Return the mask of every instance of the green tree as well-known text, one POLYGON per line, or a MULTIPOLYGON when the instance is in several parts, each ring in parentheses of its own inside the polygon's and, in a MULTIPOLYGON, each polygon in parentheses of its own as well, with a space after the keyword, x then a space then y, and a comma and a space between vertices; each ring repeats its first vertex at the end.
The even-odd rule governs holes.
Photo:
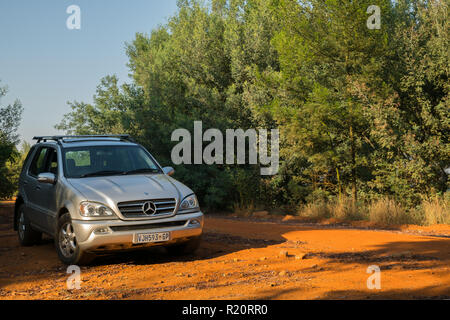
POLYGON ((286 165, 294 165, 298 183, 309 186, 313 192, 320 195, 335 194, 349 187, 354 201, 358 200, 358 185, 364 184, 371 176, 368 167, 368 157, 374 147, 367 136, 371 126, 365 112, 368 108, 355 92, 355 86, 369 90, 383 83, 377 76, 386 67, 384 57, 388 52, 387 44, 391 27, 389 23, 390 1, 375 1, 384 14, 383 24, 381 30, 369 30, 366 25, 368 17, 366 10, 374 1, 353 1, 317 0, 306 1, 282 0, 274 2, 274 7, 282 28, 273 39, 273 44, 278 51, 281 71, 268 76, 268 80, 276 86, 276 93, 269 108, 283 131, 285 147, 283 154, 286 165))
POLYGON ((396 23, 391 42, 394 63, 388 66, 386 74, 389 85, 396 94, 390 107, 380 111, 373 117, 378 126, 372 134, 381 147, 377 149, 374 172, 375 176, 372 186, 380 193, 393 194, 408 200, 410 204, 417 203, 422 197, 444 192, 448 189, 448 176, 444 171, 450 164, 450 144, 449 134, 450 130, 449 75, 449 38, 448 1, 403 1, 397 2, 396 23))
POLYGON ((281 132, 281 167, 278 176, 262 179, 254 166, 211 165, 176 166, 177 177, 193 188, 207 207, 222 208, 251 202, 274 206, 351 195, 354 202, 384 195, 394 196, 413 207, 423 195, 431 195, 446 190, 448 183, 444 168, 449 166, 448 29, 448 2, 435 0, 360 0, 232 0, 178 1, 179 10, 167 23, 151 31, 150 35, 138 33, 126 47, 132 83, 119 86, 116 76, 105 77, 98 87, 93 104, 71 102, 72 110, 56 128, 72 133, 82 134, 103 133, 129 133, 156 155, 163 165, 171 165, 170 153, 176 142, 170 141, 172 131, 182 127, 192 131, 194 121, 202 120, 204 129, 217 128, 223 131, 228 128, 279 128, 281 132), (381 29, 367 29, 367 9, 372 4, 381 8, 381 29))
POLYGON ((24 162, 30 150, 31 146, 28 142, 24 141, 23 141, 21 146, 19 150, 17 150, 17 154, 11 159, 6 162, 6 167, 7 171, 9 174, 11 184, 14 186, 14 192, 15 192, 19 182, 19 178, 22 168, 24 162))
MULTIPOLYGON (((124 97, 130 97, 129 90, 118 90, 117 79, 110 81, 103 80, 97 91, 93 106, 79 102, 71 104, 73 111, 56 127, 70 133, 101 133, 118 131, 132 133, 140 142, 154 153, 163 164, 170 164, 170 152, 175 143, 170 142, 171 133, 178 128, 192 129, 194 120, 202 120, 204 128, 247 128, 252 127, 251 113, 244 99, 246 87, 251 81, 252 66, 257 63, 264 65, 261 59, 267 50, 272 56, 274 51, 270 45, 271 34, 266 34, 262 41, 255 41, 255 36, 266 25, 257 20, 263 15, 268 22, 267 6, 261 7, 262 1, 252 1, 248 5, 241 1, 234 1, 231 7, 224 1, 212 1, 211 6, 205 6, 196 1, 179 1, 179 13, 170 19, 167 25, 154 29, 150 35, 136 34, 134 41, 127 46, 129 65, 134 80, 132 100, 124 97), (246 16, 251 17, 252 24, 239 21, 246 16), (245 5, 244 16, 236 15, 245 5), (265 12, 265 14, 250 13, 251 10, 265 12), (250 60, 248 55, 242 53, 253 52, 250 60), (130 124, 134 125, 135 131, 131 130, 130 124)), ((191 185, 209 207, 229 207, 233 204, 227 200, 240 201, 238 193, 233 194, 233 186, 238 183, 237 175, 233 173, 236 168, 225 168, 228 166, 196 166, 176 167, 177 177, 191 185)), ((277 64, 273 58, 270 64, 277 64)))
MULTIPOLYGON (((0 199, 12 197, 16 190, 16 186, 14 176, 14 172, 7 167, 7 163, 15 162, 19 156, 16 146, 19 140, 19 135, 17 134, 17 130, 20 124, 23 108, 19 100, 16 100, 15 102, 4 107, 0 107, 0 199)), ((7 87, 0 87, 0 99, 6 95, 7 91, 7 87)))

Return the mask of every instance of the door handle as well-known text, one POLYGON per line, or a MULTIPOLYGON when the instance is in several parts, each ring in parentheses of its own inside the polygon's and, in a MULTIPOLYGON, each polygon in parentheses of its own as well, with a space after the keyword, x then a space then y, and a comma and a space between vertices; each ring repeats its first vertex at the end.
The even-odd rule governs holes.
POLYGON ((35 189, 37 190, 41 190, 41 187, 40 186, 36 186, 35 189))

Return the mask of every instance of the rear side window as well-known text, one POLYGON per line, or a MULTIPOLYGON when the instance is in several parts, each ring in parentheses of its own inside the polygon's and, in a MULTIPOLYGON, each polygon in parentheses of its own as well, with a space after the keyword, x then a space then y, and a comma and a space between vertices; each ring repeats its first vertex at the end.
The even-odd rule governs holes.
POLYGON ((23 173, 27 166, 29 162, 30 158, 34 151, 36 147, 34 146, 32 146, 29 151, 23 163, 22 172, 23 173))
POLYGON ((45 166, 45 161, 46 155, 48 148, 44 147, 37 151, 37 152, 34 157, 29 170, 29 174, 33 176, 37 176, 41 173, 44 172, 45 166))

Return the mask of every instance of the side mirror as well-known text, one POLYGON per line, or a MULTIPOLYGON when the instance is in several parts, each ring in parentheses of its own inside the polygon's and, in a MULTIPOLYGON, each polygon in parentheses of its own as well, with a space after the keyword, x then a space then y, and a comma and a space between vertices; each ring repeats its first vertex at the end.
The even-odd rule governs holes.
POLYGON ((166 175, 172 176, 175 172, 175 170, 171 167, 165 167, 164 166, 163 171, 166 175))
POLYGON ((48 173, 43 173, 39 174, 37 180, 41 183, 54 184, 56 181, 56 176, 52 173, 46 172, 48 173))

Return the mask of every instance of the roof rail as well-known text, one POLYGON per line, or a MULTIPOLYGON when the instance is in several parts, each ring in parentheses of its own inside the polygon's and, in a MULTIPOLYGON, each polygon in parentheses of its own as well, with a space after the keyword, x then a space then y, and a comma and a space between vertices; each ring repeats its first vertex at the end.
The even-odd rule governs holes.
POLYGON ((135 141, 131 136, 127 134, 116 135, 110 134, 112 135, 68 135, 46 136, 37 136, 33 137, 33 140, 37 140, 37 143, 43 142, 47 142, 48 140, 55 141, 59 143, 62 141, 64 142, 65 139, 83 139, 87 141, 96 139, 98 140, 104 138, 115 138, 119 139, 122 141, 136 142, 135 141))

